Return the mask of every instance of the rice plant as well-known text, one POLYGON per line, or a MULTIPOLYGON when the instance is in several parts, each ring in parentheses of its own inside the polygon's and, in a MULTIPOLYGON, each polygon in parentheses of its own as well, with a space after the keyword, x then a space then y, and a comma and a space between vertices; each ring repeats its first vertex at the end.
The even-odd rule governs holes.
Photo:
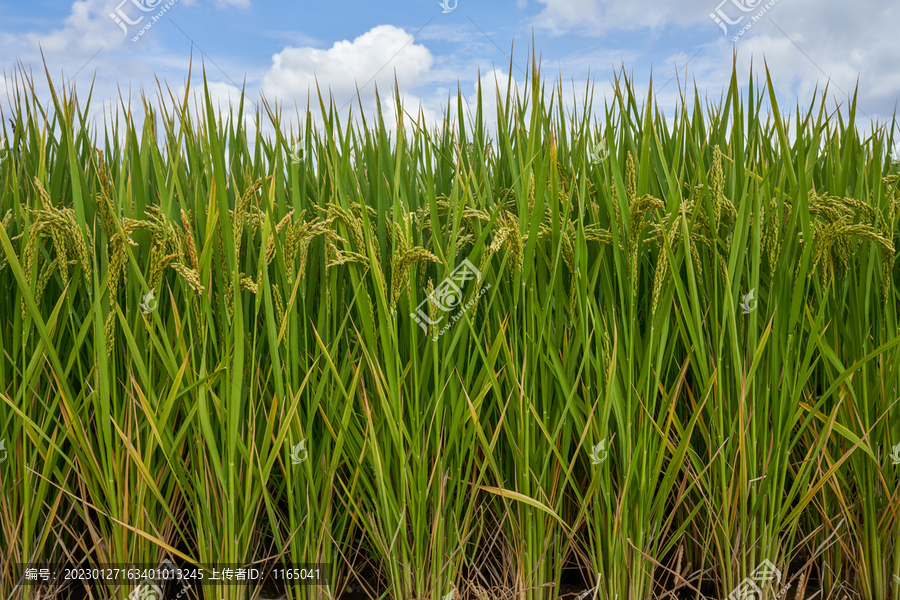
MULTIPOLYGON (((395 85, 397 128, 387 128, 379 105, 375 120, 341 121, 330 98, 298 115, 294 132, 279 107, 261 101, 252 134, 244 127, 244 97, 229 114, 216 111, 203 80, 178 97, 160 85, 155 103, 144 99, 142 121, 128 111, 101 130, 89 124, 91 97, 53 84, 47 109, 27 77, 16 78, 0 145, 0 459, 0 598, 31 598, 87 590, 96 598, 126 598, 141 582, 130 580, 57 585, 24 577, 23 564, 52 561, 69 567, 174 563, 185 567, 319 565, 327 582, 280 581, 277 592, 293 598, 341 598, 355 589, 372 598, 551 599, 571 594, 603 599, 725 598, 770 563, 779 573, 759 582, 763 598, 835 596, 851 589, 867 600, 900 600, 900 333, 897 325, 900 176, 889 154, 894 122, 863 131, 856 121, 856 100, 831 111, 827 92, 784 114, 769 76, 740 85, 734 73, 719 105, 686 94, 670 119, 622 73, 599 109, 587 89, 573 113, 560 85, 547 87, 533 55, 526 89, 499 96, 496 106, 460 107, 436 126, 403 111, 395 85), (581 574, 579 592, 564 592, 573 572, 581 574)), ((187 594, 207 598, 260 597, 263 584, 253 581, 193 587, 187 594)))

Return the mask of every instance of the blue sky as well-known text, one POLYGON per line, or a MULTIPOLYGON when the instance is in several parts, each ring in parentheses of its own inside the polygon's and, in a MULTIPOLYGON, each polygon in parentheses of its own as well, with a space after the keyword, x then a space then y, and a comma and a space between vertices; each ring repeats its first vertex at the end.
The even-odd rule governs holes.
POLYGON ((818 0, 704 0, 620 2, 605 0, 447 0, 448 12, 436 0, 311 3, 288 3, 253 0, 136 0, 22 1, 1 0, 0 7, 0 89, 10 93, 19 69, 33 72, 37 91, 47 100, 41 50, 54 81, 70 80, 84 93, 94 80, 94 116, 117 105, 120 91, 139 109, 141 89, 156 100, 156 77, 176 91, 182 90, 193 55, 194 83, 204 63, 213 96, 225 106, 245 80, 252 99, 263 93, 292 112, 295 103, 303 107, 316 77, 323 90, 331 89, 339 107, 352 99, 359 84, 365 111, 373 111, 375 81, 393 119, 389 101, 396 72, 405 110, 416 114, 420 106, 428 120, 440 119, 458 83, 466 99, 473 101, 478 71, 488 78, 487 98, 493 98, 494 75, 507 82, 510 47, 515 42, 513 76, 522 90, 533 38, 546 79, 561 77, 573 107, 591 75, 596 103, 609 93, 614 70, 623 68, 645 92, 652 72, 660 103, 670 115, 678 99, 678 80, 669 81, 675 73, 715 101, 728 82, 734 58, 745 82, 751 65, 759 75, 765 59, 773 76, 783 111, 809 103, 813 91, 831 81, 832 107, 859 85, 861 119, 889 120, 900 96, 900 2, 818 0), (134 41, 133 37, 163 10, 164 14, 134 41), (136 24, 120 28, 110 13, 136 24), (727 34, 711 15, 726 23, 727 34))

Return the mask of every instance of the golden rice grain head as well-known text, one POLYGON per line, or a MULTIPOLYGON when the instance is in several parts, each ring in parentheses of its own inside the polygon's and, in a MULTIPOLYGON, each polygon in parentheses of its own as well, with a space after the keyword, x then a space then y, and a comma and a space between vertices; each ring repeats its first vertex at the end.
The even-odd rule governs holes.
MULTIPOLYGON (((89 231, 85 232, 77 225, 74 213, 71 209, 66 209, 68 218, 67 231, 75 253, 80 261, 85 279, 90 282, 92 275, 92 259, 93 241, 89 231)), ((92 286, 86 286, 89 294, 92 290, 92 286)))
POLYGON ((486 222, 490 221, 490 216, 487 212, 477 209, 469 208, 465 208, 462 213, 462 219, 468 222, 471 221, 479 221, 486 222))
POLYGON ((245 220, 250 220, 245 218, 250 203, 256 192, 263 186, 263 179, 258 177, 245 191, 236 205, 232 215, 233 238, 235 247, 235 255, 240 256, 243 235, 243 231, 245 220))
POLYGON ((368 257, 365 255, 351 251, 342 250, 335 248, 334 251, 333 258, 326 265, 327 268, 350 263, 367 264, 369 263, 368 257))
POLYGON ((188 251, 187 255, 190 261, 190 265, 194 270, 199 271, 199 263, 195 245, 190 216, 184 209, 181 209, 180 213, 182 224, 185 234, 185 238, 188 251))
POLYGON ((570 274, 574 277, 575 271, 574 256, 575 233, 571 225, 567 231, 561 234, 562 256, 568 270, 570 274))
MULTIPOLYGON (((308 261, 308 255, 309 245, 313 238, 304 236, 299 243, 299 271, 301 278, 305 278, 307 261, 308 261)), ((293 268, 290 272, 293 278, 293 268)))
POLYGON ((842 198, 844 205, 856 212, 863 220, 871 222, 875 219, 877 213, 872 196, 871 190, 869 193, 869 202, 847 197, 842 198))
POLYGON ((116 311, 114 306, 111 306, 111 310, 107 316, 104 327, 104 332, 107 356, 111 356, 115 341, 115 331, 116 311))
POLYGON ((657 263, 654 278, 652 294, 651 313, 655 313, 657 309, 659 298, 664 280, 668 270, 668 252, 664 244, 660 249, 660 257, 657 263))
POLYGON ((534 210, 535 196, 535 180, 533 171, 529 171, 529 188, 528 195, 529 219, 534 210))
POLYGON ((117 240, 115 246, 111 252, 112 255, 109 261, 108 274, 109 272, 108 287, 111 303, 116 296, 118 284, 120 276, 124 269, 127 258, 124 245, 121 240, 117 240))
POLYGON ((486 270, 490 257, 490 253, 482 251, 481 258, 479 265, 479 273, 481 273, 481 280, 483 281, 486 277, 486 270))
POLYGON ((200 304, 198 300, 198 296, 194 295, 191 299, 191 306, 194 319, 193 323, 194 327, 198 328, 202 326, 200 304))
POLYGON ((275 236, 280 234, 283 229, 291 223, 291 218, 294 210, 292 209, 281 219, 275 227, 275 231, 272 235, 271 233, 268 241, 266 250, 267 258, 267 263, 271 261, 272 256, 274 255, 275 241, 275 236))
POLYGON ((638 288, 638 273, 640 261, 638 250, 639 246, 636 244, 630 253, 629 261, 631 273, 632 296, 636 299, 638 288))
POLYGON ((31 274, 36 267, 36 256, 35 251, 38 235, 36 231, 32 231, 29 236, 26 244, 22 262, 24 269, 26 280, 29 284, 31 281, 31 274))
POLYGON ((714 210, 714 230, 717 231, 721 221, 724 190, 724 172, 722 164, 722 154, 718 145, 713 146, 713 164, 711 170, 711 192, 714 210))
MULTIPOLYGON (((56 258, 51 264, 58 268, 62 283, 63 290, 68 284, 68 265, 70 261, 66 240, 65 232, 54 224, 48 230, 51 237, 56 258)), ((39 283, 39 292, 36 296, 36 300, 39 301, 43 291, 39 283)), ((41 278, 46 283, 43 272, 41 278)))
POLYGON ((151 270, 150 277, 148 281, 148 284, 151 289, 155 289, 158 287, 164 272, 173 262, 180 258, 179 253, 174 253, 166 255, 162 254, 161 248, 157 253, 157 259, 151 270))
POLYGON ((628 151, 626 157, 626 200, 629 205, 634 201, 637 192, 636 181, 636 170, 633 157, 630 151, 628 151))
POLYGON ((614 221, 619 227, 621 230, 621 222, 619 201, 617 184, 616 185, 614 180, 610 180, 609 185, 610 195, 610 199, 613 209, 614 221))
POLYGON ((348 229, 357 252, 365 252, 365 242, 362 230, 362 223, 357 217, 336 203, 328 203, 328 215, 332 222, 339 220, 343 222, 348 229))
POLYGON ((240 277, 240 284, 241 290, 248 290, 255 294, 258 293, 258 289, 257 285, 251 278, 247 276, 242 274, 240 277))
POLYGON ((440 262, 436 256, 419 246, 417 246, 406 251, 403 255, 399 256, 392 270, 390 309, 393 313, 396 309, 396 304, 403 289, 407 288, 409 279, 409 274, 408 270, 411 265, 419 261, 423 261, 440 262))
POLYGON ((174 262, 172 265, 173 269, 197 292, 202 293, 205 289, 200 280, 199 275, 196 270, 192 269, 180 262, 174 262))
POLYGON ((287 226, 287 230, 285 238, 284 255, 285 266, 289 282, 292 282, 294 274, 294 263, 301 237, 300 232, 302 225, 302 214, 301 217, 296 223, 287 226))
POLYGON ((509 226, 501 227, 501 228, 495 232, 494 237, 490 246, 489 247, 489 252, 494 253, 498 252, 502 247, 506 239, 510 234, 511 231, 509 226))
POLYGON ((510 270, 513 274, 520 272, 524 262, 524 246, 523 242, 526 238, 520 234, 517 218, 512 225, 512 230, 507 239, 509 243, 511 255, 510 270))
POLYGON ((51 200, 42 182, 37 177, 33 177, 33 181, 36 187, 37 191, 40 196, 42 200, 42 204, 44 209, 50 208, 52 204, 51 200))
POLYGON ((67 279, 65 274, 66 268, 58 266, 60 262, 60 257, 58 254, 55 259, 41 271, 37 284, 35 296, 35 303, 39 304, 50 278, 55 270, 59 270, 60 274, 63 279, 63 289, 67 284, 67 279))
POLYGON ((276 322, 278 330, 281 331, 283 324, 285 315, 283 298, 278 284, 272 284, 271 289, 275 311, 276 322))
MULTIPOLYGON (((689 244, 692 259, 698 278, 703 277, 703 265, 700 259, 698 248, 696 241, 692 239, 690 245, 689 244)), ((721 258, 721 253, 716 255, 721 258)), ((703 239, 702 236, 697 236, 698 238, 703 239)))
POLYGON ((100 190, 97 196, 97 207, 101 217, 101 224, 108 238, 112 238, 115 233, 115 224, 113 214, 113 208, 111 199, 112 195, 109 183, 108 170, 106 165, 103 151, 96 148, 93 148, 97 154, 97 169, 100 190))
MULTIPOLYGON (((234 312, 233 307, 234 297, 234 283, 232 280, 228 280, 228 284, 226 287, 225 291, 226 307, 229 317, 233 317, 234 312)), ((223 334, 224 337, 224 331, 223 334)))
MULTIPOLYGON (((429 280, 426 290, 427 291, 426 296, 429 300, 428 306, 429 308, 429 320, 433 323, 438 319, 438 308, 436 303, 432 300, 434 289, 434 284, 433 280, 429 280)), ((432 333, 439 328, 438 325, 431 325, 432 333)))

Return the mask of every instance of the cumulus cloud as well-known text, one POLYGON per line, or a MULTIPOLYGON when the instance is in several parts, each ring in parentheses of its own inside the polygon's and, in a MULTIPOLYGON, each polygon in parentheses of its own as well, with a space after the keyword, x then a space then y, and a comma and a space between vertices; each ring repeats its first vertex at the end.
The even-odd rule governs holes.
POLYGON ((39 33, 35 32, 24 34, 24 38, 34 47, 40 46, 46 52, 63 54, 68 52, 83 53, 88 52, 93 53, 100 47, 115 47, 123 43, 126 37, 109 14, 115 11, 117 5, 106 0, 76 0, 72 5, 70 14, 65 18, 63 27, 52 31, 39 33))
POLYGON ((440 117, 433 103, 411 92, 414 88, 431 83, 434 77, 432 70, 435 60, 428 48, 412 41, 412 35, 401 28, 389 25, 379 25, 354 39, 335 42, 330 49, 321 50, 311 47, 288 47, 273 56, 271 66, 262 79, 261 90, 266 97, 283 105, 296 103, 299 108, 305 109, 307 100, 316 121, 320 121, 317 93, 317 86, 327 104, 330 94, 344 119, 352 113, 357 124, 361 105, 368 123, 372 127, 377 108, 375 92, 377 86, 385 126, 392 131, 396 130, 397 112, 397 100, 394 93, 395 75, 405 130, 409 133, 417 126, 432 128, 440 117))
POLYGON ((894 30, 900 15, 900 7, 888 3, 882 4, 862 0, 854 6, 841 5, 833 10, 801 10, 790 3, 778 3, 766 13, 771 19, 758 29, 758 34, 746 40, 741 49, 761 57, 764 51, 768 61, 776 61, 783 71, 809 79, 814 76, 821 81, 830 76, 836 84, 850 92, 859 78, 862 90, 866 95, 891 96, 896 97, 900 88, 900 74, 895 66, 900 60, 900 39, 894 30))
MULTIPOLYGON (((554 35, 577 34, 589 37, 607 36, 610 32, 647 30, 645 35, 655 39, 657 32, 684 29, 696 37, 686 43, 704 52, 690 64, 689 73, 702 89, 709 83, 707 91, 714 94, 730 76, 735 50, 738 55, 739 74, 745 81, 752 60, 755 70, 762 69, 765 58, 778 90, 790 101, 795 97, 808 98, 817 87, 821 91, 830 80, 829 91, 837 101, 841 96, 845 102, 858 86, 862 110, 871 117, 884 119, 890 115, 900 93, 900 38, 894 31, 900 18, 900 5, 872 0, 859 0, 851 4, 838 0, 824 0, 814 3, 809 0, 696 0, 674 3, 667 0, 650 0, 640 3, 623 3, 610 0, 537 0, 543 7, 531 24, 554 35), (723 32, 710 15, 719 9, 727 32, 723 32), (743 27, 749 27, 735 42, 734 37, 743 27)), ((681 57, 695 51, 682 49, 681 57)), ((684 60, 672 63, 683 67, 684 60)))
MULTIPOLYGON (((754 23, 737 42, 739 72, 746 77, 752 58, 755 70, 762 68, 764 58, 779 89, 807 99, 817 87, 820 92, 828 84, 830 97, 845 104, 858 88, 862 116, 882 120, 890 116, 900 94, 900 72, 896 67, 900 59, 900 39, 894 31, 900 15, 900 5, 861 0, 851 5, 831 0, 814 5, 779 0, 768 9, 762 19, 754 23)), ((723 62, 730 68, 730 58, 733 51, 732 36, 716 43, 723 62)))
POLYGON ((357 85, 360 89, 377 73, 376 79, 366 86, 367 95, 373 94, 376 83, 382 95, 393 88, 395 72, 399 88, 402 92, 422 83, 434 61, 432 54, 425 46, 410 42, 412 36, 403 29, 389 25, 379 25, 350 41, 345 40, 337 42, 329 49, 321 50, 311 47, 289 47, 273 56, 271 67, 263 78, 262 89, 267 96, 276 97, 280 102, 295 101, 304 106, 308 96, 315 105, 317 81, 326 101, 330 89, 339 105, 356 96, 357 85))
MULTIPOLYGON (((900 14, 900 4, 861 0, 851 5, 832 0, 726 0, 720 7, 732 19, 743 15, 741 25, 730 25, 725 35, 710 17, 723 0, 647 0, 639 4, 597 0, 537 0, 534 20, 519 25, 565 36, 563 56, 556 58, 563 81, 584 79, 590 72, 601 86, 623 65, 640 91, 653 71, 655 92, 679 69, 679 81, 671 81, 656 99, 665 107, 675 106, 680 98, 679 84, 697 85, 701 95, 715 99, 729 82, 735 51, 740 82, 746 82, 751 61, 757 75, 764 75, 763 58, 768 63, 783 109, 793 109, 796 97, 807 103, 816 86, 820 91, 829 80, 833 100, 845 103, 858 84, 861 111, 875 118, 889 117, 900 95, 900 37, 892 32, 900 14), (756 7, 775 2, 734 44, 731 37, 757 13, 739 11, 735 3, 756 7)), ((464 21, 430 25, 412 40, 412 32, 392 25, 379 25, 352 39, 345 39, 327 47, 291 31, 289 44, 260 63, 227 64, 230 57, 217 55, 215 61, 236 78, 214 76, 227 83, 218 84, 210 79, 213 98, 227 111, 229 97, 235 104, 239 90, 229 83, 248 81, 248 97, 258 101, 260 92, 285 106, 305 108, 308 99, 318 122, 317 82, 327 102, 330 92, 343 115, 358 115, 357 88, 368 120, 374 113, 376 83, 380 94, 387 127, 395 127, 394 74, 408 127, 423 107, 426 121, 432 124, 447 109, 455 120, 456 84, 462 84, 469 107, 474 107, 475 77, 479 66, 495 65, 509 71, 509 63, 483 35, 464 21), (447 49, 433 55, 429 48, 447 49)), ((180 76, 187 71, 187 51, 153 43, 153 38, 134 45, 110 16, 119 6, 132 20, 156 13, 139 11, 137 4, 153 8, 172 0, 76 0, 57 27, 45 32, 4 32, 0 37, 0 48, 41 72, 38 43, 44 51, 51 73, 71 76, 81 69, 78 82, 97 76, 96 97, 116 97, 120 88, 155 88, 155 77, 180 76)), ((483 72, 486 117, 494 119, 495 74, 504 95, 507 76, 499 68, 483 72)), ((232 11, 249 7, 252 0, 178 0, 171 10, 197 3, 232 11)), ((521 10, 536 4, 516 0, 521 10)), ((44 98, 42 82, 40 75, 35 81, 44 98)), ((514 65, 513 75, 522 75, 514 65)))

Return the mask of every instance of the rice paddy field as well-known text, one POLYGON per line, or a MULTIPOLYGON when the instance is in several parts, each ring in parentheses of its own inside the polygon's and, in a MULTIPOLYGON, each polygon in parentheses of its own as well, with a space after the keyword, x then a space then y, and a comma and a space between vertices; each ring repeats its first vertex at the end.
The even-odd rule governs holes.
POLYGON ((581 113, 570 112, 561 82, 546 82, 533 62, 525 90, 445 116, 442 127, 427 128, 422 115, 404 114, 389 128, 382 118, 344 122, 324 93, 302 116, 298 132, 272 103, 220 112, 199 80, 200 104, 163 87, 142 99, 142 119, 130 113, 97 129, 88 122, 91 92, 55 85, 50 97, 37 97, 31 79, 17 79, 0 147, 0 598, 149 598, 136 580, 25 578, 26 566, 50 563, 86 570, 122 565, 241 566, 315 565, 322 579, 160 585, 164 598, 437 599, 451 600, 900 599, 900 268, 897 263, 900 190, 892 122, 865 132, 857 121, 856 101, 822 93, 779 108, 771 79, 730 80, 716 102, 685 89, 679 109, 666 113, 622 74, 602 106, 585 91, 581 113), (272 138, 245 128, 246 115, 278 132, 272 138))

